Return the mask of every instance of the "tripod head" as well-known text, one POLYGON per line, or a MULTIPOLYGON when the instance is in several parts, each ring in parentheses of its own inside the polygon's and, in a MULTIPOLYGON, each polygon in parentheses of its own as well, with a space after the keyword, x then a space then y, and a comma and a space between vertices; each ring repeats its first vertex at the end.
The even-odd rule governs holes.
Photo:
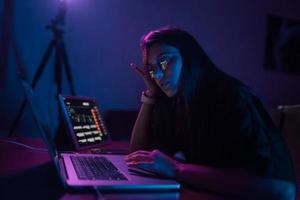
POLYGON ((66 25, 65 24, 65 18, 67 10, 67 0, 59 0, 59 4, 58 11, 57 15, 51 20, 50 24, 46 25, 46 29, 50 30, 54 33, 57 34, 57 33, 61 34, 63 33, 62 26, 66 25), (59 25, 61 26, 59 29, 59 25))

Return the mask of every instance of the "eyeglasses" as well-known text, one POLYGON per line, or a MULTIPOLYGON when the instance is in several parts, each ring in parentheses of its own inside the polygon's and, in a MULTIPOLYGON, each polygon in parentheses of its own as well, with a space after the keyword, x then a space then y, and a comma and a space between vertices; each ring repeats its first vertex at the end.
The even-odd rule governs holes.
POLYGON ((148 71, 150 75, 151 78, 156 79, 154 78, 159 79, 165 75, 166 70, 168 70, 173 60, 174 62, 175 56, 179 53, 175 52, 174 53, 170 53, 164 54, 157 59, 156 64, 148 64, 148 71))

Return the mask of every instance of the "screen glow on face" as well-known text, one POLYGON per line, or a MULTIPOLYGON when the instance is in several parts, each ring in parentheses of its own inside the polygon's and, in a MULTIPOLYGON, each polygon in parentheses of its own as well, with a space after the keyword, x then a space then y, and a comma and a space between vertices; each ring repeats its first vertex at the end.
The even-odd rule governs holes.
POLYGON ((144 58, 144 63, 148 70, 150 76, 162 91, 169 97, 173 97, 177 92, 179 86, 179 82, 183 63, 182 64, 182 59, 181 55, 179 51, 176 47, 166 44, 162 44, 158 43, 151 46, 147 51, 144 58))
POLYGON ((148 64, 149 74, 150 72, 150 77, 154 79, 158 77, 160 77, 160 75, 164 75, 166 70, 168 70, 172 62, 172 60, 173 62, 177 53, 178 55, 178 52, 169 52, 162 55, 157 59, 156 64, 148 64))

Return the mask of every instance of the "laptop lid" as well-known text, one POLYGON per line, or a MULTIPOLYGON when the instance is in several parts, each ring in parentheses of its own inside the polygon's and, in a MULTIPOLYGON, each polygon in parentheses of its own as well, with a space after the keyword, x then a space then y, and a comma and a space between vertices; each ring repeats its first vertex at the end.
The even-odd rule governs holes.
POLYGON ((50 130, 48 125, 45 121, 44 119, 46 119, 42 114, 35 97, 34 94, 33 90, 31 86, 25 79, 21 77, 20 79, 23 90, 25 94, 26 99, 29 104, 31 110, 35 121, 38 128, 43 139, 43 140, 47 146, 50 154, 53 158, 57 156, 58 155, 56 149, 54 142, 52 138, 50 130))
POLYGON ((95 99, 88 97, 84 97, 63 95, 59 95, 59 99, 60 103, 63 113, 64 121, 66 125, 67 129, 67 133, 75 148, 77 150, 89 149, 110 143, 111 139, 104 122, 103 118, 102 118, 100 109, 95 99))
POLYGON ((25 96, 33 115, 33 117, 39 130, 39 132, 43 140, 46 145, 56 170, 64 184, 65 184, 59 162, 58 153, 48 125, 46 121, 44 120, 46 119, 43 115, 41 111, 38 103, 34 95, 34 92, 31 85, 28 82, 25 77, 21 73, 17 73, 21 83, 25 96))

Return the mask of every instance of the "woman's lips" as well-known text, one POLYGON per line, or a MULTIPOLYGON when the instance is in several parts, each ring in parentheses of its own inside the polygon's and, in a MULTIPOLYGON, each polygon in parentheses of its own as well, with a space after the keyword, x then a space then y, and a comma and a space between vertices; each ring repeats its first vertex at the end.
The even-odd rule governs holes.
POLYGON ((166 89, 169 88, 170 84, 170 82, 165 82, 167 83, 162 83, 160 84, 162 88, 166 89))

